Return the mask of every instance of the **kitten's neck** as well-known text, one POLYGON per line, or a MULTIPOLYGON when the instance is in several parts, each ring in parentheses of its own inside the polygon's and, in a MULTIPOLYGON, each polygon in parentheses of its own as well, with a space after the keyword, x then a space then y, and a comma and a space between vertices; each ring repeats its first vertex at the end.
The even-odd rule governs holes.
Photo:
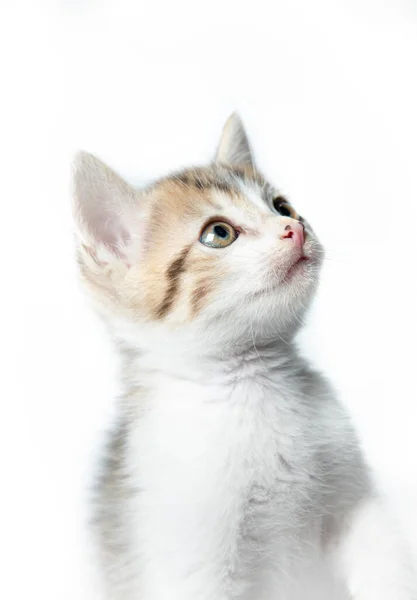
POLYGON ((220 349, 216 352, 196 348, 172 347, 165 345, 156 349, 139 350, 126 346, 120 345, 125 372, 129 374, 129 378, 139 379, 151 377, 153 381, 158 377, 187 381, 206 384, 210 383, 223 385, 245 379, 260 379, 283 375, 294 369, 300 361, 295 344, 291 341, 277 340, 259 345, 249 344, 226 349, 220 349))

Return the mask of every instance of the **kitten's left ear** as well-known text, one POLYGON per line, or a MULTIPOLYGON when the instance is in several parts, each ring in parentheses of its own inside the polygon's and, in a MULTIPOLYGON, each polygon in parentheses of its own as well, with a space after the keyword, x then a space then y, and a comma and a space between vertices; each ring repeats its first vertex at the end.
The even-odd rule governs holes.
POLYGON ((142 212, 139 199, 139 193, 110 168, 93 155, 85 152, 79 152, 73 163, 73 201, 74 215, 77 227, 77 238, 80 249, 87 250, 95 259, 97 264, 108 264, 117 260, 128 264, 135 253, 142 228, 141 217, 142 212))
POLYGON ((225 123, 216 156, 215 162, 220 163, 248 166, 254 166, 254 161, 248 138, 243 124, 237 113, 233 113, 225 123))

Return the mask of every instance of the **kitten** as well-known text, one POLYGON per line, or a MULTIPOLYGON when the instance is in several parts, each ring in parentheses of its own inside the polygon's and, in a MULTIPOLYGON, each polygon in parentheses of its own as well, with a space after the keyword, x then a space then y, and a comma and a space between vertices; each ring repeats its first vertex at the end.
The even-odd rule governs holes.
POLYGON ((343 591, 354 600, 417 600, 408 554, 373 484, 349 419, 326 380, 298 356, 293 340, 316 289, 323 252, 311 226, 257 170, 241 119, 233 114, 226 123, 214 163, 169 175, 143 190, 134 189, 95 157, 81 152, 74 163, 74 210, 77 227, 77 253, 82 279, 98 310, 107 323, 123 359, 123 396, 119 399, 118 414, 97 486, 95 524, 107 600, 278 600, 324 598, 343 591))

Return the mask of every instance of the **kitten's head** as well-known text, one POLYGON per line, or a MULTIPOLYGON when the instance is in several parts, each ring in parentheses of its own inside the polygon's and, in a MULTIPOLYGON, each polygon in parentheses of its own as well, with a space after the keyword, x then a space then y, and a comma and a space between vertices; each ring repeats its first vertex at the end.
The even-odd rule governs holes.
POLYGON ((187 169, 165 177, 143 190, 134 189, 95 157, 81 152, 76 159, 74 173, 74 203, 77 228, 77 252, 83 280, 116 334, 138 344, 162 343, 179 336, 206 347, 266 341, 293 335, 316 288, 322 250, 311 228, 284 197, 262 176, 255 166, 245 131, 239 118, 233 114, 225 125, 215 161, 208 166, 187 169))

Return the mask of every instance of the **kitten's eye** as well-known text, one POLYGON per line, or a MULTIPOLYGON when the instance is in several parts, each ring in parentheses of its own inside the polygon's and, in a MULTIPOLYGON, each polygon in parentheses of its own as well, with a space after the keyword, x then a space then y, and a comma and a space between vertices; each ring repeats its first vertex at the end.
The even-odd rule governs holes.
POLYGON ((275 209, 280 215, 290 217, 298 220, 298 216, 296 212, 286 200, 282 197, 278 197, 273 200, 273 205, 275 209))
POLYGON ((222 248, 230 245, 238 238, 238 234, 232 226, 224 222, 213 222, 204 229, 200 237, 200 242, 207 246, 214 248, 222 248))

